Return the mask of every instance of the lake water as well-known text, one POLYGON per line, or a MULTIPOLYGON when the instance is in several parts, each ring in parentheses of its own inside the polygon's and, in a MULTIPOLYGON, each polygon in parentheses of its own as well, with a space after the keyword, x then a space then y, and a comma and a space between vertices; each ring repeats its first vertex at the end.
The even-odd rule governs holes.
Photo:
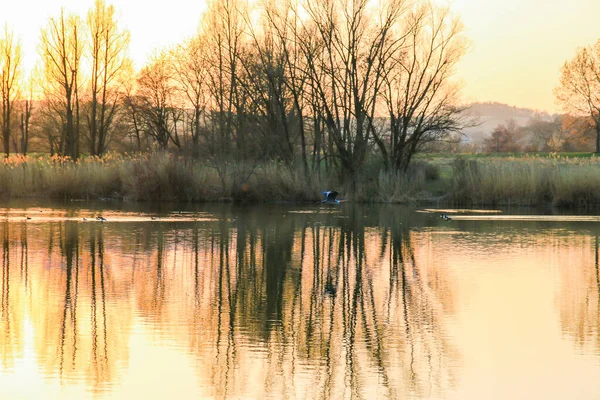
POLYGON ((0 209, 1 268, 0 335, 0 399, 346 399, 600 399, 600 299, 599 250, 600 216, 535 215, 518 211, 453 213, 451 222, 438 218, 441 211, 390 206, 370 207, 345 204, 338 206, 207 206, 184 210, 72 208, 32 206, 0 209), (100 211, 107 222, 93 220, 100 211))

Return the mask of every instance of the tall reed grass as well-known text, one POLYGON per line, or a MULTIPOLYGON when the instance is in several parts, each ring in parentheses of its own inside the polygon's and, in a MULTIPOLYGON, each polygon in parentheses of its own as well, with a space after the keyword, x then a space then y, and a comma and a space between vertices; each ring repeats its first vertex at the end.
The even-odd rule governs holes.
POLYGON ((174 155, 157 152, 148 154, 109 154, 101 158, 89 157, 75 161, 61 157, 33 157, 16 155, 4 159, 0 166, 0 197, 45 197, 71 199, 118 198, 135 201, 173 201, 196 202, 223 201, 285 201, 308 202, 319 201, 323 190, 335 189, 341 193, 340 197, 357 202, 413 203, 424 202, 460 205, 550 205, 568 207, 586 207, 600 204, 600 159, 596 157, 585 158, 545 157, 530 156, 476 159, 470 158, 457 158, 440 178, 440 165, 418 161, 413 164, 407 173, 385 172, 374 166, 366 166, 355 180, 322 171, 305 174, 302 168, 275 162, 261 164, 199 161, 174 155))
POLYGON ((346 179, 324 171, 305 174, 301 168, 273 162, 259 164, 247 163, 197 161, 190 158, 157 152, 157 153, 130 155, 109 154, 101 158, 89 157, 74 161, 64 157, 34 157, 15 155, 5 159, 0 166, 0 197, 46 197, 71 199, 118 198, 136 201, 287 201, 310 202, 322 199, 320 191, 332 189, 338 190, 343 198, 354 201, 372 201, 403 202, 411 200, 411 194, 420 192, 425 179, 425 170, 410 178, 396 174, 383 174, 376 172, 370 177, 363 176, 356 185, 351 185, 346 179))
POLYGON ((505 158, 469 159, 457 159, 453 165, 451 196, 453 203, 457 205, 549 205, 565 207, 588 207, 600 204, 600 159, 596 157, 584 158, 571 158, 552 155, 548 157, 530 156, 505 158))

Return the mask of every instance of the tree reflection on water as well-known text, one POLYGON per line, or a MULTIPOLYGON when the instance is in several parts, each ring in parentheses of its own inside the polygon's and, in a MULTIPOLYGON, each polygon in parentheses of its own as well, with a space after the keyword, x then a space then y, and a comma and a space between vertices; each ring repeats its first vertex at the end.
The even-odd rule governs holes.
POLYGON ((216 397, 361 398, 437 395, 452 384, 457 355, 448 342, 444 323, 454 307, 453 285, 445 269, 429 259, 422 262, 414 249, 431 246, 421 233, 423 220, 393 208, 368 209, 349 207, 344 214, 333 208, 321 208, 314 212, 299 213, 262 209, 235 210, 227 208, 217 214, 218 220, 207 222, 108 223, 52 222, 34 224, 11 222, 2 224, 3 249, 0 347, 5 370, 23 355, 25 323, 33 326, 35 353, 41 371, 64 382, 83 379, 93 393, 117 388, 122 372, 127 369, 131 342, 141 330, 159 344, 167 341, 195 359, 199 386, 205 394, 216 397))
POLYGON ((562 330, 579 348, 587 348, 594 353, 600 354, 600 241, 597 233, 593 236, 586 236, 578 239, 578 246, 572 246, 576 249, 583 248, 590 251, 566 253, 561 265, 562 284, 559 300, 562 330))

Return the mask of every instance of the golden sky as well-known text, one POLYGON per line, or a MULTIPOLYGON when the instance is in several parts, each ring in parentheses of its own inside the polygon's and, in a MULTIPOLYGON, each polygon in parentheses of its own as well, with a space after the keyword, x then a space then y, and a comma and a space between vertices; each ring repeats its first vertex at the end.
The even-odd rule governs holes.
POLYGON ((457 75, 464 81, 464 94, 468 99, 476 101, 497 101, 513 105, 543 110, 558 111, 552 91, 558 83, 561 67, 565 61, 574 57, 577 47, 589 45, 600 39, 600 26, 597 21, 600 10, 600 0, 452 0, 450 4, 453 10, 461 15, 468 35, 474 43, 471 51, 462 61, 457 75))
MULTIPOLYGON (((466 31, 472 42, 472 49, 459 66, 457 77, 463 81, 465 98, 469 101, 495 101, 542 110, 557 111, 552 90, 557 84, 561 65, 573 56, 577 47, 591 44, 600 38, 600 25, 596 22, 600 12, 600 0, 438 0, 442 2, 448 1, 454 11, 462 16, 466 31)), ((130 54, 139 68, 147 57, 154 49, 175 43, 195 32, 205 4, 203 0, 115 0, 111 2, 119 9, 121 23, 131 31, 130 54)), ((0 23, 8 22, 22 39, 27 69, 32 66, 37 56, 37 44, 41 26, 45 25, 48 17, 58 15, 61 6, 83 16, 93 4, 94 0, 5 0, 0 15, 0 23)))
MULTIPOLYGON (((130 55, 133 59, 137 68, 142 66, 152 51, 178 42, 196 32, 200 18, 206 6, 204 0, 105 0, 107 4, 113 4, 116 8, 120 26, 126 28, 131 32, 130 55)), ((45 26, 49 18, 59 16, 61 7, 64 7, 66 11, 76 13, 84 18, 88 11, 94 4, 94 0, 0 0, 3 4, 0 14, 0 24, 8 23, 9 28, 13 28, 23 43, 25 63, 28 69, 37 61, 37 46, 41 28, 45 26)))

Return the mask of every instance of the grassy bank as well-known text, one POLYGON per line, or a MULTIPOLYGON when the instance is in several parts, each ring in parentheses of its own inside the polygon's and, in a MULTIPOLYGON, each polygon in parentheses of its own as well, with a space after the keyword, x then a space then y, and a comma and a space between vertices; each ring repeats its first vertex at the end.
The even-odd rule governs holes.
POLYGON ((429 203, 464 206, 475 205, 519 205, 585 207, 600 204, 600 160, 596 157, 526 156, 500 157, 438 157, 417 160, 406 175, 380 171, 375 164, 365 166, 354 185, 346 179, 324 171, 304 174, 302 170, 279 163, 250 164, 246 163, 202 162, 167 154, 156 153, 140 155, 108 155, 101 159, 93 157, 85 158, 75 162, 61 157, 34 157, 12 156, 0 164, 0 195, 5 198, 32 197, 48 197, 62 199, 82 199, 115 198, 133 201, 179 201, 190 202, 233 201, 286 201, 311 202, 321 200, 321 190, 337 189, 346 200, 360 202, 429 203))

